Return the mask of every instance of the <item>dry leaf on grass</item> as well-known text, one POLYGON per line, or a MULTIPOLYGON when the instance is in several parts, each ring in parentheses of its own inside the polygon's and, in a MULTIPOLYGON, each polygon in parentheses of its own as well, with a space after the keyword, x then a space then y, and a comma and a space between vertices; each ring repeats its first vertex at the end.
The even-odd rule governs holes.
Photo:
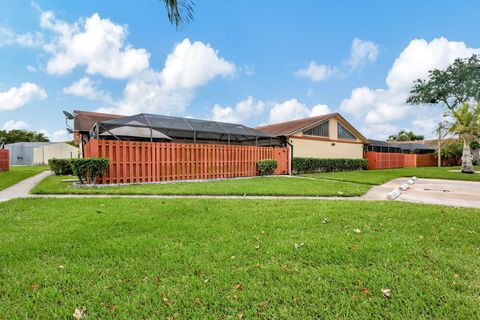
POLYGON ((260 303, 259 306, 263 308, 266 308, 267 307, 269 302, 268 301, 264 301, 260 303))
POLYGON ((303 241, 302 243, 299 244, 295 243, 294 246, 295 249, 298 249, 304 245, 303 241))
POLYGON ((78 320, 81 319, 83 319, 85 317, 86 309, 84 308, 76 308, 73 314, 73 317, 78 320))
POLYGON ((243 288, 242 284, 238 284, 234 286, 234 290, 235 289, 240 291, 244 289, 243 288))
POLYGON ((381 291, 383 293, 384 297, 389 298, 391 298, 391 290, 388 288, 382 288, 381 291))
POLYGON ((196 297, 194 301, 195 304, 200 304, 201 303, 201 299, 198 297, 196 297))
POLYGON ((460 278, 460 275, 459 274, 455 274, 454 273, 453 278, 460 278))
POLYGON ((359 290, 359 291, 364 294, 367 295, 369 294, 369 292, 368 288, 364 288, 366 287, 362 288, 359 290))
POLYGON ((162 295, 162 300, 165 305, 170 305, 171 303, 171 302, 168 298, 168 297, 164 292, 162 295))
POLYGON ((354 231, 356 234, 360 234, 361 232, 361 230, 357 228, 358 229, 354 229, 354 231))

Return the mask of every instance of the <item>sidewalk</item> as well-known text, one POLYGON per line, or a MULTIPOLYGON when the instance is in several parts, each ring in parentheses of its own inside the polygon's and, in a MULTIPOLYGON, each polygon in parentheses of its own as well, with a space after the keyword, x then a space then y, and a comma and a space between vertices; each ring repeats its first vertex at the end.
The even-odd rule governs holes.
POLYGON ((0 202, 5 201, 11 200, 11 199, 28 197, 30 196, 29 191, 34 187, 41 181, 48 176, 51 175, 51 171, 44 171, 34 176, 21 181, 20 182, 1 191, 0 192, 0 202))

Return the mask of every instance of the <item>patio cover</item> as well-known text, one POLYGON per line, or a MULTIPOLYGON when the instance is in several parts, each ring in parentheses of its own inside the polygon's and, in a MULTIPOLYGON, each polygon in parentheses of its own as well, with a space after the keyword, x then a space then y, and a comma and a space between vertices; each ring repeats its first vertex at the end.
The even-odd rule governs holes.
POLYGON ((116 128, 124 128, 121 130, 130 130, 132 128, 147 128, 152 133, 148 137, 154 140, 153 133, 154 130, 167 136, 174 139, 190 139, 194 141, 201 140, 236 142, 244 142, 271 139, 272 144, 280 144, 280 139, 276 136, 272 134, 256 130, 240 124, 229 123, 214 121, 175 117, 160 115, 142 113, 135 115, 122 118, 103 121, 96 123, 92 130, 92 135, 97 136, 116 128))

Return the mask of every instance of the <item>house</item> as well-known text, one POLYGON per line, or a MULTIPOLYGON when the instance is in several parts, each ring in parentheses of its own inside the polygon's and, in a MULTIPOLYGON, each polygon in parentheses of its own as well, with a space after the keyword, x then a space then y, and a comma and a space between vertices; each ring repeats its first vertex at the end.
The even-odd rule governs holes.
POLYGON ((9 150, 10 158, 10 165, 43 165, 48 164, 48 160, 53 158, 62 159, 78 158, 79 154, 79 149, 69 144, 61 142, 56 143, 52 142, 16 142, 18 143, 6 144, 4 148, 9 150))
POLYGON ((344 118, 338 113, 333 113, 324 115, 257 127, 257 130, 274 135, 279 137, 292 146, 294 157, 331 158, 349 158, 354 159, 359 158, 363 158, 363 146, 368 143, 368 140, 344 118))

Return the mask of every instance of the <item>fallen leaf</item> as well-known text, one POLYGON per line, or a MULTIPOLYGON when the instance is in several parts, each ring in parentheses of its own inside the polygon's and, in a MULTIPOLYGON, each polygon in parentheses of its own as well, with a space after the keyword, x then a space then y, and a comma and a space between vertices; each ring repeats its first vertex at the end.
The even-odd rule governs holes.
POLYGON ((295 249, 298 249, 304 245, 303 241, 302 243, 298 244, 295 243, 294 246, 295 249))
POLYGON ((239 313, 237 316, 238 319, 242 319, 243 317, 243 313, 239 313))
POLYGON ((368 288, 364 288, 366 287, 362 288, 361 287, 360 292, 366 295, 370 294, 369 293, 369 292, 368 288))
POLYGON ((361 232, 361 230, 357 228, 358 229, 354 229, 354 231, 355 233, 360 234, 361 232))
POLYGON ((384 297, 389 298, 391 298, 391 290, 388 288, 382 288, 381 291, 383 293, 384 297))
POLYGON ((85 317, 86 309, 84 308, 76 308, 73 314, 73 317, 78 320, 79 319, 81 319, 85 317))
POLYGON ((60 264, 59 269, 63 270, 65 268, 63 267, 65 266, 61 265, 60 264))
POLYGON ((453 278, 460 278, 460 275, 459 274, 455 274, 454 273, 453 278))
POLYGON ((293 302, 296 306, 298 303, 298 298, 297 297, 293 297, 293 302))
POLYGON ((41 286, 37 284, 34 284, 31 286, 33 290, 35 290, 39 288, 41 286))
POLYGON ((286 263, 283 267, 283 269, 286 273, 287 272, 289 271, 289 267, 286 263))
POLYGON ((267 307, 269 302, 268 301, 264 301, 260 303, 259 306, 263 308, 266 308, 267 307))
POLYGON ((254 266, 257 268, 260 268, 261 267, 260 263, 258 263, 254 266))
POLYGON ((162 294, 162 299, 164 304, 169 305, 171 304, 171 301, 170 301, 165 293, 162 294))
POLYGON ((244 289, 243 288, 242 284, 238 284, 234 286, 234 290, 235 289, 240 291, 244 289))
POLYGON ((195 304, 200 304, 201 303, 201 299, 198 297, 196 297, 194 301, 195 304))
POLYGON ((228 300, 232 299, 231 298, 231 297, 228 293, 226 296, 227 301, 228 300))
POLYGON ((238 297, 235 293, 233 297, 235 299, 233 300, 238 300, 238 297))
POLYGON ((358 299, 359 301, 359 297, 355 295, 354 294, 351 298, 351 300, 357 301, 358 299))

